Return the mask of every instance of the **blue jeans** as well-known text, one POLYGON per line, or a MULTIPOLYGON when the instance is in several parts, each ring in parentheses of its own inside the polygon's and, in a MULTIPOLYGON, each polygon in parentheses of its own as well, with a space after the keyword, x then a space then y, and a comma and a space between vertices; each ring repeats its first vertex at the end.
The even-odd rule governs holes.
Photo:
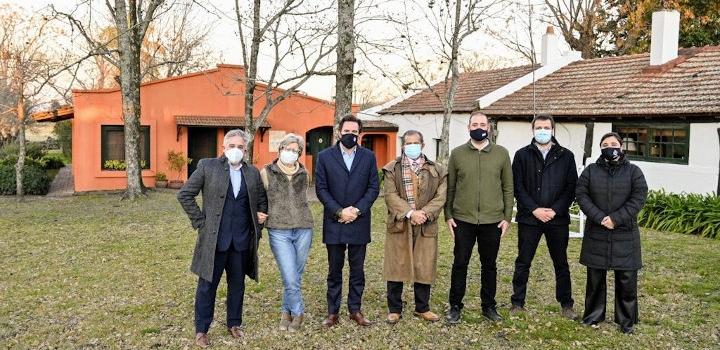
POLYGON ((269 229, 269 240, 270 246, 279 268, 284 287, 283 300, 281 311, 296 316, 304 313, 305 308, 301 292, 301 288, 302 276, 308 256, 312 241, 313 230, 309 228, 296 228, 292 229, 269 229))

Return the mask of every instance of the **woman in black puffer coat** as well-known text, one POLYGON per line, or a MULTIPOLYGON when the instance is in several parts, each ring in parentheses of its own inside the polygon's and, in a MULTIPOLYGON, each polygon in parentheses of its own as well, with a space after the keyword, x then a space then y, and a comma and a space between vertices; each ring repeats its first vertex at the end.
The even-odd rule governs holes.
POLYGON ((640 168, 628 161, 622 151, 622 140, 617 133, 607 133, 601 139, 601 157, 583 171, 577 182, 576 197, 580 207, 587 217, 580 259, 580 263, 587 266, 587 280, 583 324, 593 325, 605 320, 606 298, 606 275, 608 270, 615 270, 615 309, 614 320, 624 333, 632 333, 638 321, 637 280, 638 271, 642 266, 640 239, 637 217, 646 200, 648 189, 644 176, 640 168))

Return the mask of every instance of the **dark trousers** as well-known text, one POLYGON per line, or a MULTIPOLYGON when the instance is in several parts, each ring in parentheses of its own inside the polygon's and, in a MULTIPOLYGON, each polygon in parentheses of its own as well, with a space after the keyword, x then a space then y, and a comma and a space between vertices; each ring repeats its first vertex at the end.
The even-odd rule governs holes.
POLYGON ((475 243, 477 240, 481 266, 481 289, 480 293, 482 309, 495 308, 496 304, 495 300, 497 280, 497 273, 496 260, 500 245, 501 229, 497 227, 497 223, 489 224, 472 224, 456 220, 454 244, 454 258, 451 275, 451 286, 449 294, 449 302, 451 306, 464 307, 462 301, 466 291, 467 270, 475 243))
POLYGON ((214 316, 214 309, 217 289, 222 276, 223 270, 225 270, 228 288, 227 301, 227 328, 242 325, 242 312, 245 286, 244 282, 246 261, 245 263, 246 251, 239 252, 230 247, 227 251, 221 252, 216 250, 215 255, 212 281, 207 281, 201 278, 198 281, 195 298, 195 325, 197 333, 207 333, 214 316))
MULTIPOLYGON (((637 270, 615 270, 615 300, 614 321, 622 327, 629 328, 638 323, 637 277, 637 270)), ((585 308, 583 318, 583 322, 589 324, 594 324, 605 320, 607 288, 606 281, 607 270, 601 269, 587 268, 587 279, 585 303, 585 308)))
POLYGON ((513 294, 511 298, 512 305, 524 306, 530 269, 537 248, 543 232, 553 264, 555 273, 555 292, 556 300, 564 307, 572 307, 574 303, 571 290, 571 281, 567 255, 569 229, 568 225, 542 225, 538 226, 523 224, 518 224, 518 255, 515 261, 515 269, 513 277, 513 294))
MULTIPOLYGON (((402 297, 402 293, 404 284, 403 282, 387 281, 387 296, 388 308, 390 313, 402 313, 403 306, 402 297)), ((430 293, 431 288, 429 284, 424 284, 415 282, 413 286, 415 303, 415 311, 421 313, 429 311, 430 309, 429 305, 430 293)))
POLYGON ((349 274, 349 287, 347 303, 349 312, 352 313, 360 311, 365 283, 364 265, 366 253, 366 245, 340 244, 327 244, 326 246, 328 253, 327 298, 328 314, 339 314, 340 306, 342 299, 342 272, 345 260, 345 250, 348 254, 349 274))

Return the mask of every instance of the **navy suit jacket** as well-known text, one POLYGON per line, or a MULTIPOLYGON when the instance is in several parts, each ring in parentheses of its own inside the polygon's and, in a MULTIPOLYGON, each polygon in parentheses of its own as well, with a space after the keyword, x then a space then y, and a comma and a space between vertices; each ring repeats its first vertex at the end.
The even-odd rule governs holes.
POLYGON ((315 183, 317 197, 324 206, 323 219, 323 244, 368 244, 371 240, 371 208, 379 193, 379 183, 376 159, 373 152, 358 145, 356 151, 350 171, 348 171, 342 156, 340 146, 337 144, 320 152, 317 157, 315 173, 315 183), (348 224, 339 223, 335 212, 349 206, 353 206, 359 209, 362 214, 356 220, 348 224))

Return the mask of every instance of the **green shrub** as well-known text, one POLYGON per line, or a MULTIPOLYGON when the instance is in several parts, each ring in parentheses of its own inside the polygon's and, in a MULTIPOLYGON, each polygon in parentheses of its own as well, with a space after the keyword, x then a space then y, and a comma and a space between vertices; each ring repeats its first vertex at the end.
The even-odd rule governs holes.
MULTIPOLYGON (((26 143, 26 158, 41 159, 46 153, 43 149, 41 143, 26 143)), ((9 143, 0 148, 0 160, 12 157, 16 159, 19 153, 19 145, 14 142, 13 143, 9 143)))
POLYGON ((705 237, 720 239, 720 197, 713 194, 674 194, 661 191, 650 191, 645 205, 639 214, 638 221, 639 225, 652 229, 676 232, 686 234, 695 234, 705 237))
MULTIPOLYGON (((106 160, 104 164, 103 163, 103 168, 104 170, 108 170, 125 171, 126 169, 126 164, 124 160, 106 160)), ((145 160, 140 160, 140 165, 142 169, 146 169, 146 164, 145 160)))
POLYGON ((72 153, 71 155, 72 147, 72 123, 70 119, 65 121, 61 121, 56 123, 54 127, 54 132, 57 137, 57 140, 64 156, 68 159, 72 159, 72 153))
MULTIPOLYGON (((41 159, 36 159, 25 157, 25 166, 34 166, 36 167, 45 168, 46 162, 41 159)), ((6 158, 0 158, 0 166, 10 166, 15 167, 17 160, 17 155, 13 156, 10 156, 6 158)))
POLYGON ((43 163, 44 163, 44 168, 47 169, 59 169, 65 166, 64 161, 62 154, 53 153, 51 154, 47 154, 39 161, 43 163))
MULTIPOLYGON (((31 195, 44 195, 48 193, 51 181, 44 168, 34 165, 26 165, 24 168, 23 177, 24 193, 31 195)), ((0 195, 16 195, 16 177, 14 165, 9 165, 5 164, 0 166, 0 195)))

